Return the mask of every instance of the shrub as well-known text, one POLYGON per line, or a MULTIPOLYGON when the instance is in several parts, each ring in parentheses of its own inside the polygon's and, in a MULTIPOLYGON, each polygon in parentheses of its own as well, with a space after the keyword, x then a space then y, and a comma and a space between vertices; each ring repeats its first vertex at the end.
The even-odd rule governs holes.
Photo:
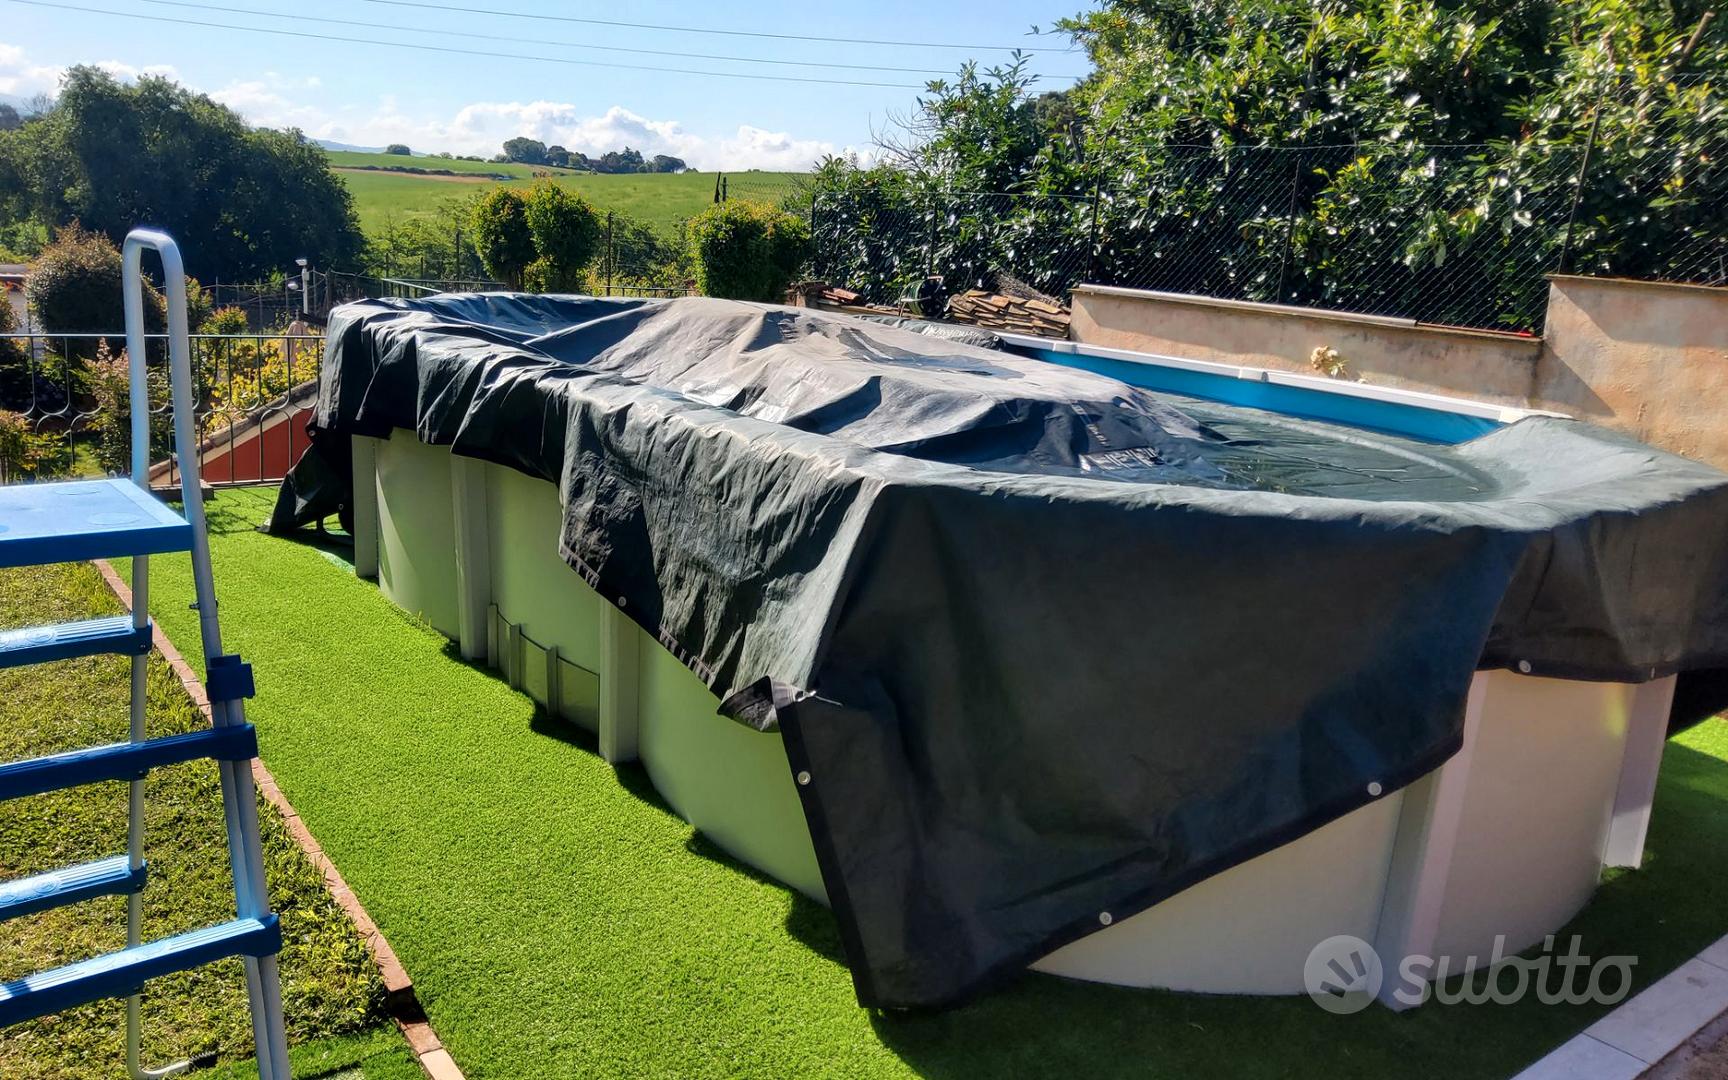
MULTIPOLYGON (((29 386, 26 347, 24 341, 0 339, 0 407, 28 408, 29 386)), ((16 332, 17 327, 9 290, 0 286, 0 335, 16 332)))
POLYGON ((238 307, 228 306, 214 311, 198 325, 196 332, 200 334, 233 336, 246 335, 250 329, 245 312, 238 307))
MULTIPOLYGON (((48 333, 121 333, 124 328, 122 293, 121 253, 104 235, 83 229, 75 223, 57 230, 54 239, 33 262, 28 280, 28 298, 40 327, 48 333)), ((146 286, 145 317, 147 330, 158 333, 164 325, 162 297, 153 287, 146 286)), ((90 356, 95 350, 89 343, 69 342, 66 350, 69 356, 90 356)))
POLYGON ((537 257, 526 269, 525 285, 535 292, 566 292, 580 290, 584 279, 584 271, 601 248, 603 231, 599 216, 583 196, 552 183, 534 185, 526 198, 525 215, 537 257))
POLYGON ((801 266, 809 241, 809 229, 802 220, 781 210, 752 202, 735 200, 713 205, 691 220, 687 233, 698 289, 705 295, 725 298, 779 302, 801 266))
POLYGON ((262 337, 225 342, 220 352, 211 351, 210 362, 217 376, 209 381, 210 389, 207 403, 213 428, 237 422, 254 410, 273 402, 280 406, 294 387, 318 377, 323 357, 323 344, 319 341, 288 341, 281 337, 262 337))
POLYGON ((55 432, 35 432, 29 419, 17 412, 0 411, 0 483, 11 483, 63 474, 70 468, 71 456, 65 437, 55 432))
POLYGON ((526 267, 536 258, 533 237, 527 218, 527 202, 518 190, 500 187, 475 201, 470 217, 475 249, 489 273, 513 288, 521 288, 526 267))
MULTIPOLYGON (((94 404, 97 461, 105 474, 129 473, 131 452, 130 391, 129 355, 123 350, 115 355, 104 340, 99 343, 97 353, 84 370, 85 388, 94 404)), ((166 456, 172 443, 172 422, 168 409, 158 409, 169 400, 168 375, 160 364, 147 369, 148 399, 152 408, 149 426, 151 454, 153 461, 166 456)))

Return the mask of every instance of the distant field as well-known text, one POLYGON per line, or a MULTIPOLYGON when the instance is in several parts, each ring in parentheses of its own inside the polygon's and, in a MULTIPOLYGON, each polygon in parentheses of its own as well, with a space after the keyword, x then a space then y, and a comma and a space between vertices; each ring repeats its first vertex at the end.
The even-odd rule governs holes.
MULTIPOLYGON (((432 213, 447 199, 467 196, 503 183, 513 186, 530 186, 528 167, 401 157, 331 152, 332 163, 353 194, 363 230, 371 234, 392 217, 399 220, 432 213), (417 162, 437 160, 440 166, 469 166, 479 171, 521 169, 523 179, 505 182, 367 171, 342 171, 340 159, 358 159, 362 165, 376 159, 417 162)), ((675 174, 566 174, 555 181, 581 193, 601 209, 614 209, 630 215, 665 233, 676 229, 678 223, 701 211, 713 201, 716 173, 675 174)), ((727 175, 729 196, 774 202, 794 187, 801 173, 750 172, 727 175)))
POLYGON ((530 178, 537 170, 566 174, 569 170, 555 169, 548 166, 530 166, 512 163, 486 162, 428 157, 342 151, 326 151, 332 167, 337 169, 366 167, 397 168, 415 168, 490 175, 501 174, 530 178))

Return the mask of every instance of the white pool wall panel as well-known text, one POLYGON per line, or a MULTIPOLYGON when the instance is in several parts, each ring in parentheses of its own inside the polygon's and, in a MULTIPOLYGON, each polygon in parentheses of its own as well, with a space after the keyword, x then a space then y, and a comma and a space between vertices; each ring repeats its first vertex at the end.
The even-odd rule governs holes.
MULTIPOLYGON (((503 635, 493 629, 490 660, 518 686, 557 713, 557 693, 540 674, 541 652, 556 649, 555 659, 594 674, 604 700, 614 679, 627 678, 634 730, 626 760, 638 757, 655 788, 676 813, 730 855, 818 900, 826 900, 815 855, 780 735, 756 732, 718 714, 719 700, 691 670, 590 588, 558 553, 562 513, 555 485, 505 467, 455 458, 446 447, 422 445, 411 432, 397 431, 388 440, 373 440, 358 461, 376 460, 379 585, 387 597, 455 640, 462 638, 453 486, 464 485, 471 512, 484 515, 487 604, 506 627, 503 635), (606 641, 608 623, 630 637, 631 664, 612 663, 606 641)), ((604 738, 596 713, 571 709, 564 718, 604 738)))
MULTIPOLYGON (((1215 993, 1301 994, 1303 965, 1312 946, 1334 935, 1350 934, 1376 945, 1391 972, 1403 956, 1447 957, 1453 972, 1491 956, 1498 938, 1503 956, 1528 948, 1563 926, 1592 896, 1604 865, 1638 864, 1673 687, 1672 677, 1637 686, 1555 680, 1495 670, 1476 674, 1468 700, 1463 749, 1433 773, 1280 848, 1221 873, 1139 914, 1116 919, 1035 964, 1038 970, 1094 981, 1215 993)), ((638 755, 654 787, 673 809, 731 856, 810 896, 824 897, 814 853, 780 735, 753 731, 717 714, 718 700, 693 672, 587 585, 558 554, 561 515, 555 486, 502 467, 468 462, 399 430, 388 441, 365 440, 356 456, 356 483, 376 491, 379 581, 386 596, 453 638, 465 634, 460 609, 484 608, 492 660, 537 697, 560 697, 538 672, 566 663, 596 679, 602 707, 569 718, 599 732, 600 750, 614 761, 638 755), (480 551, 486 566, 463 566, 457 538, 470 528, 470 564, 480 551), (497 655, 506 640, 527 644, 503 664, 497 655), (521 672, 522 656, 542 668, 521 672)))

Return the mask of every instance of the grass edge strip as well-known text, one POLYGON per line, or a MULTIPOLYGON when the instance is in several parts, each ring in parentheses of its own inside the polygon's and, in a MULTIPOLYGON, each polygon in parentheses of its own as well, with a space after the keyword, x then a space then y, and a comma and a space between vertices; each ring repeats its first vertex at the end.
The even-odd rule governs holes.
MULTIPOLYGON (((466 1080, 463 1073, 443 1046, 418 1001, 412 981, 383 934, 275 781, 260 758, 252 759, 252 775, 257 788, 282 817, 290 835, 322 874, 327 890, 365 941, 386 989, 386 1009, 408 1043, 418 1063, 431 1080, 466 1080)), ((213 719, 206 688, 159 625, 152 620, 153 644, 205 718, 213 719)), ((106 559, 91 560, 106 585, 129 611, 133 607, 131 589, 106 559)))

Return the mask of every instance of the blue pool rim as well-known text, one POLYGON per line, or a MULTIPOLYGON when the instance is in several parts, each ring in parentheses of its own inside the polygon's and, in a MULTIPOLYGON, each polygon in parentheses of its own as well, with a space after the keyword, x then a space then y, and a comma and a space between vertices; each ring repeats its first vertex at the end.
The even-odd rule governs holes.
POLYGON ((1065 341, 1014 335, 1000 335, 1010 350, 1035 359, 1097 373, 1137 387, 1270 411, 1283 415, 1333 423, 1451 446, 1487 434, 1534 412, 1444 396, 1329 380, 1297 373, 1167 357, 1065 341))

